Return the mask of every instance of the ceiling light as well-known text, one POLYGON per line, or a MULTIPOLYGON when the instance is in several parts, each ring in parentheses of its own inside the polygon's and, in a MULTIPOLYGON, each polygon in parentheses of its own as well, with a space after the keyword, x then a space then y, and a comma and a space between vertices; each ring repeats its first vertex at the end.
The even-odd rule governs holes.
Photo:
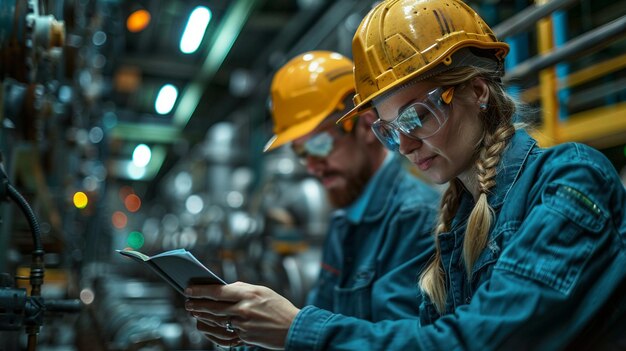
POLYGON ((135 148, 133 152, 132 159, 134 165, 138 167, 145 167, 150 162, 151 156, 151 150, 147 145, 143 144, 138 144, 135 148))
POLYGON ((196 51, 199 47, 201 43, 212 15, 210 10, 202 5, 194 9, 189 18, 180 42, 180 51, 186 54, 190 54, 196 51))
POLYGON ((178 91, 176 87, 170 84, 166 84, 160 89, 155 102, 155 109, 157 113, 163 115, 168 114, 172 110, 178 96, 178 91))
POLYGON ((141 9, 134 12, 128 17, 126 25, 128 30, 135 33, 143 30, 149 25, 151 18, 150 13, 144 9, 141 9))

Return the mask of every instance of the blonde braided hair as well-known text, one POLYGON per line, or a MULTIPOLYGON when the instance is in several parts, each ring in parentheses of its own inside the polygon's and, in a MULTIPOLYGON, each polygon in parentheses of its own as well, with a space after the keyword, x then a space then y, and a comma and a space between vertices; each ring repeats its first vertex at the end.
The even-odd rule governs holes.
MULTIPOLYGON (((429 80, 440 85, 458 85, 477 77, 484 78, 490 91, 488 109, 482 114, 485 130, 484 134, 479 145, 478 156, 475 164, 480 194, 476 203, 469 216, 463 243, 463 255, 468 280, 471 279, 471 274, 474 263, 487 244, 489 232, 493 219, 493 212, 487 200, 489 192, 495 185, 496 168, 505 149, 508 141, 515 131, 512 120, 516 105, 512 98, 505 93, 500 83, 494 79, 492 73, 476 67, 461 67, 445 72, 429 80)), ((447 297, 447 292, 445 272, 442 262, 439 235, 450 230, 451 223, 458 209, 462 186, 456 177, 450 184, 442 198, 437 225, 434 233, 435 239, 435 253, 432 260, 420 276, 420 286, 422 290, 432 301, 437 311, 441 314, 445 313, 445 304, 447 297)))
POLYGON ((477 176, 480 193, 479 197, 469 217, 464 239, 463 244, 463 256, 466 268, 466 272, 469 280, 471 277, 472 269, 475 262, 482 250, 486 247, 489 233, 493 218, 493 211, 487 200, 488 193, 495 185, 496 167, 500 161, 501 155, 505 148, 508 140, 514 133, 514 129, 513 125, 503 125, 498 127, 494 134, 486 133, 483 139, 483 145, 480 150, 479 157, 476 162, 477 176))
POLYGON ((459 180, 455 178, 449 185, 442 197, 438 218, 438 222, 434 233, 435 249, 435 253, 431 261, 421 275, 419 283, 421 288, 429 295, 440 313, 443 309, 447 293, 445 283, 445 272, 442 264, 439 234, 449 231, 449 227, 458 208, 462 186, 459 180), (438 304, 441 300, 441 311, 438 304))

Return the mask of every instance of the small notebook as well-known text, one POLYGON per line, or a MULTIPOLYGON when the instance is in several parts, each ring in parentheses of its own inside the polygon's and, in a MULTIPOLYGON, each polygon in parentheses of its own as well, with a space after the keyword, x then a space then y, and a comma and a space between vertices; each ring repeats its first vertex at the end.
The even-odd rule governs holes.
POLYGON ((185 249, 177 249, 168 251, 152 256, 148 256, 140 252, 131 250, 115 250, 123 255, 145 264, 163 279, 171 285, 180 293, 184 295, 184 291, 187 286, 192 283, 201 284, 226 284, 223 280, 197 260, 193 254, 185 249))

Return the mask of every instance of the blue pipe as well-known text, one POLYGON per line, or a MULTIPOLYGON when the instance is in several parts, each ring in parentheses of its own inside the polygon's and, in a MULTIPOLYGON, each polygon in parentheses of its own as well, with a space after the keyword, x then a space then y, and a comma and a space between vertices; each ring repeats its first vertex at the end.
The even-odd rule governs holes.
MULTIPOLYGON (((567 13, 563 10, 559 10, 554 12, 552 16, 553 24, 554 41, 555 49, 567 43, 568 38, 567 29, 567 13)), ((559 120, 568 120, 569 112, 567 109, 567 103, 571 94, 569 87, 557 91, 558 108, 559 120)), ((557 81, 565 81, 570 71, 570 65, 566 62, 562 62, 555 65, 557 81)))

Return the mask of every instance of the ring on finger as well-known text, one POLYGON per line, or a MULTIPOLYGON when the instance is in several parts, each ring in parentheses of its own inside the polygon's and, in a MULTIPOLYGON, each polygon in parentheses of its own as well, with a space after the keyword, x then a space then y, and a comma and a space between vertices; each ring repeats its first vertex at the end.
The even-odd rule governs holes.
POLYGON ((226 331, 232 333, 236 332, 235 331, 235 329, 231 321, 229 320, 228 320, 225 326, 226 331))

